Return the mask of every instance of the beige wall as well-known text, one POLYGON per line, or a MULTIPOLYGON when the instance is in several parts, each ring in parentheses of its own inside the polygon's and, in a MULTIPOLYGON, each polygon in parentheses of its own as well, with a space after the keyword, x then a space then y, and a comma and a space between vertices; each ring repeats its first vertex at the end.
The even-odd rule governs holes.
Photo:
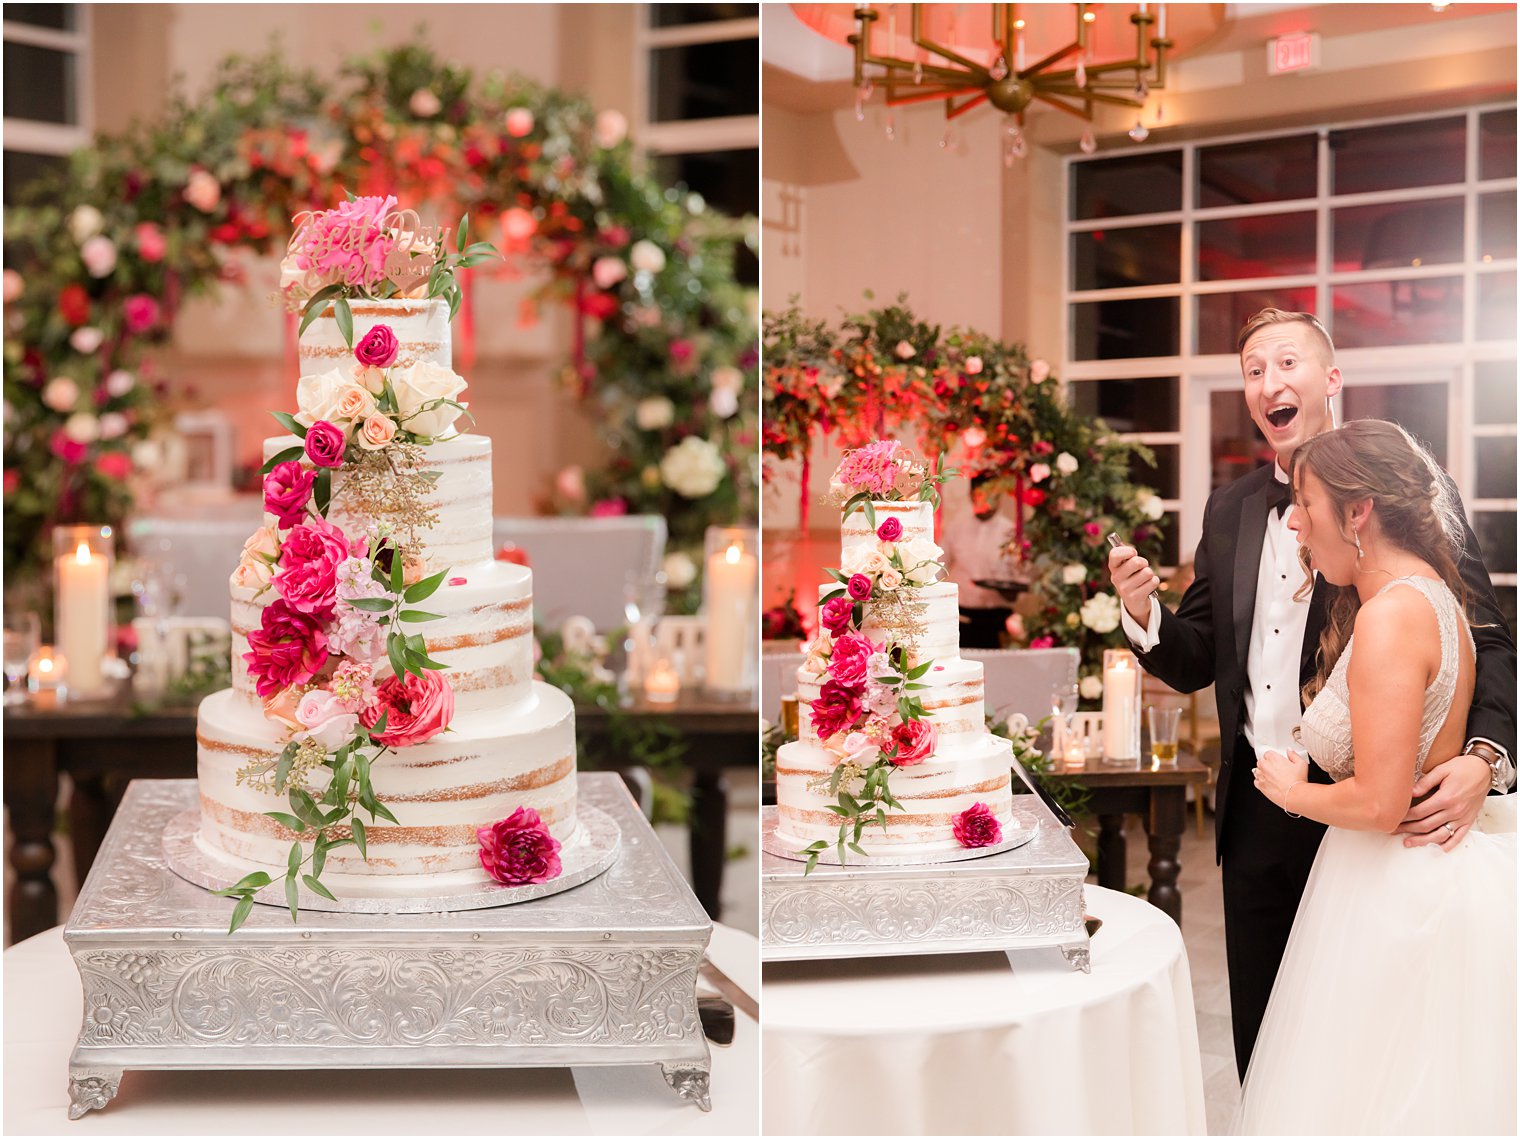
MULTIPOLYGON (((96 120, 101 131, 112 132, 161 111, 174 75, 192 96, 205 88, 219 60, 232 53, 256 54, 276 44, 287 62, 335 81, 345 59, 420 39, 440 56, 482 72, 497 70, 584 92, 597 107, 613 107, 633 117, 635 6, 525 4, 433 5, 100 5, 93 7, 96 120)), ((478 360, 468 391, 478 430, 495 437, 496 513, 529 513, 557 469, 570 462, 597 463, 600 453, 594 426, 561 389, 557 376, 568 354, 570 323, 561 308, 547 307, 531 328, 519 322, 519 308, 539 280, 518 275, 515 280, 480 280, 475 297, 478 360)), ((272 426, 267 410, 291 406, 296 378, 282 356, 285 331, 282 315, 270 301, 278 278, 275 258, 244 257, 246 285, 225 287, 220 297, 188 303, 176 325, 173 348, 160 356, 163 369, 189 406, 214 406, 227 412, 237 427, 240 456, 249 461, 272 426)))

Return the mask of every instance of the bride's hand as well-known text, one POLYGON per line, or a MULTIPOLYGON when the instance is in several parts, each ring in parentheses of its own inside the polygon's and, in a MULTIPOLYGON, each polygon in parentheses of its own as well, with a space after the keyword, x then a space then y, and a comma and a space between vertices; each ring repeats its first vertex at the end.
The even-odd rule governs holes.
POLYGON ((1259 758, 1253 773, 1257 788, 1275 804, 1286 809, 1286 801, 1289 793, 1294 786, 1308 781, 1308 760, 1291 749, 1287 756, 1274 751, 1269 751, 1259 758))

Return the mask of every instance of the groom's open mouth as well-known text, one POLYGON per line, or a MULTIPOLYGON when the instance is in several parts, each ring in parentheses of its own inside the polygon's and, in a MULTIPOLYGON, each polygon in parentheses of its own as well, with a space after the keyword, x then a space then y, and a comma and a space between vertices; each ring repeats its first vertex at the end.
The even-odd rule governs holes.
POLYGON ((1287 427, 1296 417, 1298 410, 1296 406, 1280 404, 1267 409, 1266 416, 1268 422, 1276 429, 1281 430, 1287 427))

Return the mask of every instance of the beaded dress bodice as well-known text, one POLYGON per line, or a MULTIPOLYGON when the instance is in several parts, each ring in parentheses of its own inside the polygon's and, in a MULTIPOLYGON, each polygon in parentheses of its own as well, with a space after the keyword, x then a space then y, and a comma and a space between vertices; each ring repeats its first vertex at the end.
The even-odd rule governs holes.
MULTIPOLYGON (((1425 596, 1435 610, 1441 639, 1441 663, 1437 675, 1425 691, 1414 778, 1420 777, 1431 746, 1450 711, 1459 672, 1459 629, 1471 650, 1472 638, 1457 601, 1444 583, 1417 575, 1392 580, 1379 591, 1379 595, 1401 584, 1412 587, 1425 596)), ((1311 758, 1337 782, 1355 774, 1347 671, 1354 647, 1354 634, 1348 641, 1329 678, 1304 713, 1295 737, 1311 758)))

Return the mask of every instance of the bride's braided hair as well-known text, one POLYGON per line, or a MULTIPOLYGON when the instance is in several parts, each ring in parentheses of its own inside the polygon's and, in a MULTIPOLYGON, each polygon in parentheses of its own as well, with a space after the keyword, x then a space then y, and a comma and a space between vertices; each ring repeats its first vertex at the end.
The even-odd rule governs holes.
MULTIPOLYGON (((1449 587, 1465 613, 1470 594, 1457 568, 1464 530, 1454 488, 1429 452, 1394 422, 1363 418, 1313 437, 1297 448, 1290 463, 1290 483, 1296 483, 1299 468, 1312 471, 1323 486, 1336 515, 1341 518, 1353 503, 1371 499, 1384 536, 1401 549, 1427 561, 1449 587)), ((1304 685, 1301 694, 1305 705, 1322 689, 1352 633, 1360 602, 1355 586, 1335 587, 1319 642, 1316 674, 1304 685)), ((1303 599, 1313 590, 1313 579, 1300 546, 1307 581, 1295 596, 1303 599)), ((1353 535, 1342 533, 1349 545, 1353 535)))

